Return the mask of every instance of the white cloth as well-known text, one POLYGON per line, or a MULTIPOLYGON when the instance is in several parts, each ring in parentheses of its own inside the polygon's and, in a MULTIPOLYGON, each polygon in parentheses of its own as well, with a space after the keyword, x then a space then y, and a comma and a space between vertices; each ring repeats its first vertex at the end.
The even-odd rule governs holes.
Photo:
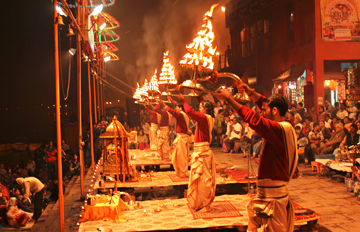
MULTIPOLYGON (((267 179, 259 179, 257 183, 257 196, 248 203, 247 210, 249 215, 248 228, 248 232, 294 232, 294 221, 295 217, 293 204, 288 194, 287 186, 288 182, 284 181, 267 179)), ((284 141, 286 152, 289 169, 288 168, 289 181, 291 180, 296 168, 298 160, 297 141, 296 134, 291 124, 287 122, 278 122, 282 128, 285 141, 284 141)))
POLYGON ((149 138, 150 136, 150 149, 154 151, 157 151, 158 149, 158 141, 157 134, 158 128, 158 124, 151 123, 149 138))
POLYGON ((339 110, 336 115, 336 116, 342 120, 343 119, 347 116, 348 116, 348 112, 345 110, 341 112, 341 110, 339 110))
POLYGON ((233 127, 233 131, 231 131, 229 139, 237 138, 239 139, 241 138, 241 134, 242 126, 241 127, 240 123, 235 123, 237 124, 233 124, 232 127, 233 127), (236 130, 239 133, 235 133, 236 130))
POLYGON ((209 142, 194 143, 194 151, 191 158, 191 169, 188 187, 187 199, 190 205, 194 210, 198 210, 204 207, 210 206, 213 201, 215 196, 216 184, 216 169, 215 164, 214 155, 209 146, 209 142))
POLYGON ((165 127, 160 127, 160 132, 158 135, 158 151, 160 155, 161 159, 169 159, 169 154, 170 150, 169 143, 169 126, 163 126, 165 127))
POLYGON ((24 197, 24 198, 28 198, 31 191, 34 195, 35 194, 39 192, 45 187, 43 183, 38 179, 34 177, 28 177, 26 178, 17 178, 16 181, 20 186, 24 187, 25 192, 24 197))
POLYGON ((179 133, 178 133, 176 138, 173 143, 175 147, 172 157, 172 163, 174 167, 177 176, 182 177, 186 176, 186 175, 188 171, 188 145, 187 147, 189 137, 187 134, 179 133))
POLYGON ((149 123, 145 122, 144 126, 143 124, 144 134, 149 134, 150 132, 150 127, 149 123))
MULTIPOLYGON (((248 203, 246 207, 249 214, 248 232, 294 232, 294 222, 295 216, 293 204, 291 199, 288 195, 278 199, 269 197, 263 198, 255 198, 248 203), (257 211, 265 214, 271 215, 271 217, 259 217, 259 214, 254 213, 257 211)), ((268 179, 258 180, 257 186, 269 186, 272 188, 276 187, 285 186, 287 192, 287 182, 283 181, 276 181, 268 179)))

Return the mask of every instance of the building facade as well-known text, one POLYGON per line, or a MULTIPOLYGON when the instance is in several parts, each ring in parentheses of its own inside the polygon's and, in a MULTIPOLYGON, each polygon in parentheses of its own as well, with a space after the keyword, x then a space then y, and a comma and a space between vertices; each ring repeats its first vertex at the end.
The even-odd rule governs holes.
POLYGON ((308 109, 312 106, 324 105, 326 100, 333 104, 338 101, 347 104, 349 108, 360 99, 360 92, 357 79, 357 69, 360 64, 360 0, 245 0, 241 1, 231 0, 226 6, 226 27, 230 30, 232 55, 229 70, 242 77, 243 80, 255 86, 257 90, 266 95, 276 92, 284 94, 292 103, 303 102, 308 109))

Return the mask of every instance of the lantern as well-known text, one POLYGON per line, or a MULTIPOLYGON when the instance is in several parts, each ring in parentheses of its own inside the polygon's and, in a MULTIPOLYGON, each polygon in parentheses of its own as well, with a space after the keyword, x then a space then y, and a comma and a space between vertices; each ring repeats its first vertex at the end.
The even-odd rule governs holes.
POLYGON ((336 86, 336 81, 332 80, 331 79, 329 86, 330 90, 332 91, 336 90, 337 84, 336 86))

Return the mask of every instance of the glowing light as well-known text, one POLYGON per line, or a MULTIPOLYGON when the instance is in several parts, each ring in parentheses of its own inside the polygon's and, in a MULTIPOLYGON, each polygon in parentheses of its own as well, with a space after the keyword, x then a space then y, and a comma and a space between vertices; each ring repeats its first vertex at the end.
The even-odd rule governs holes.
POLYGON ((214 35, 212 23, 212 16, 213 10, 218 4, 211 6, 210 11, 206 12, 203 20, 204 22, 200 31, 197 33, 198 35, 191 44, 185 46, 187 47, 188 53, 184 55, 183 59, 178 63, 182 66, 189 68, 194 68, 194 65, 198 67, 201 70, 211 70, 214 68, 214 64, 212 60, 212 56, 216 53, 216 48, 211 47, 214 40, 214 35))
POLYGON ((109 56, 108 56, 104 58, 104 62, 110 61, 111 57, 109 56))
POLYGON ((157 71, 155 68, 155 72, 150 81, 149 84, 148 90, 151 91, 160 92, 159 90, 159 86, 157 78, 157 71))
POLYGON ((69 48, 69 52, 73 57, 76 53, 76 49, 75 48, 71 48, 70 50, 69 48))
POLYGON ((98 15, 103 9, 103 5, 102 4, 97 6, 96 6, 90 15, 98 15))
POLYGON ((283 86, 279 85, 278 88, 281 89, 281 87, 283 86))
POLYGON ((177 80, 175 78, 175 72, 174 68, 170 63, 169 52, 168 50, 165 54, 164 52, 163 62, 163 66, 160 75, 158 84, 177 84, 177 80))
POLYGON ((225 12, 226 8, 223 6, 221 6, 221 11, 224 12, 225 12))
POLYGON ((56 9, 57 13, 61 15, 62 16, 63 16, 67 17, 68 15, 66 11, 58 5, 57 4, 56 9))
POLYGON ((106 22, 102 24, 99 28, 101 30, 103 30, 106 26, 106 22))

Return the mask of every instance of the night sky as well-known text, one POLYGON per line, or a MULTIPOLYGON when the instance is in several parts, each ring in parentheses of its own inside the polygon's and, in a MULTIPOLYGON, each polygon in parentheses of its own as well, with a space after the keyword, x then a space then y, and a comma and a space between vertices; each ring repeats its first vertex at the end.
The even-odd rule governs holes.
MULTIPOLYGON (((11 132, 14 139, 18 130, 37 125, 37 120, 44 120, 41 116, 44 112, 48 112, 47 119, 51 121, 51 111, 55 103, 54 58, 54 46, 52 1, 48 0, 27 1, 15 0, 5 0, 0 3, 3 10, 1 15, 2 41, 1 75, 2 75, 0 88, 0 110, 1 120, 7 122, 1 126, 2 135, 0 141, 4 138, 4 134, 11 132), (18 129, 14 129, 14 123, 20 125, 18 129)), ((185 45, 190 43, 201 27, 203 16, 213 3, 219 3, 223 5, 228 1, 202 0, 117 0, 113 6, 106 7, 103 11, 115 17, 121 24, 120 28, 113 31, 120 36, 120 40, 113 44, 120 49, 115 53, 121 60, 107 63, 107 71, 135 88, 137 80, 142 84, 145 78, 149 78, 153 75, 155 68, 161 69, 162 63, 162 53, 169 49, 171 62, 174 66, 177 74, 186 71, 177 64, 186 52, 185 45)), ((225 27, 225 16, 218 6, 214 11, 213 18, 215 37, 214 44, 220 53, 224 53, 230 41, 229 31, 225 27)), ((69 38, 65 36, 70 19, 64 18, 65 26, 61 27, 60 35, 62 75, 65 92, 67 87, 69 56, 67 51, 70 47, 69 38)), ((64 105, 68 106, 66 110, 70 114, 77 111, 76 78, 76 62, 74 57, 71 64, 70 92, 69 97, 65 102, 63 94, 61 94, 62 113, 64 111, 64 105)), ((109 88, 106 89, 106 101, 125 103, 125 99, 133 95, 134 90, 124 87, 117 81, 108 76, 108 81, 129 95, 122 94, 109 88)), ((82 69, 83 114, 87 114, 88 95, 87 88, 87 65, 85 62, 82 69)), ((75 35, 72 39, 75 48, 75 35)))

